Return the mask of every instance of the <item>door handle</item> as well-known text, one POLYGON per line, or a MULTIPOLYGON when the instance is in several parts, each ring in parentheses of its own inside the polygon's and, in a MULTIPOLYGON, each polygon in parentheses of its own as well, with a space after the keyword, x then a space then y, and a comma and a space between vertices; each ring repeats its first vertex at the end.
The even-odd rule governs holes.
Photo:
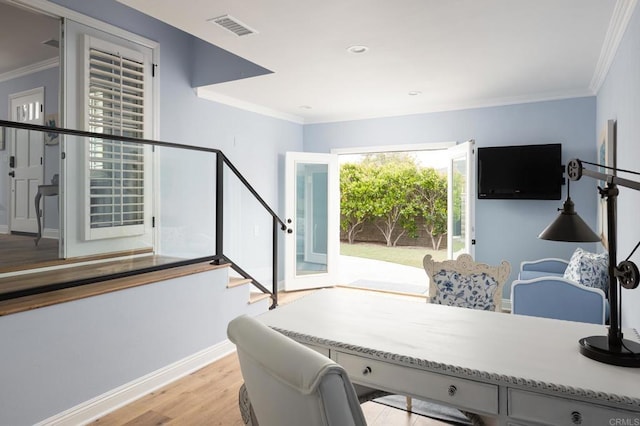
POLYGON ((8 174, 9 176, 14 177, 15 177, 15 173, 14 171, 10 171, 8 174))

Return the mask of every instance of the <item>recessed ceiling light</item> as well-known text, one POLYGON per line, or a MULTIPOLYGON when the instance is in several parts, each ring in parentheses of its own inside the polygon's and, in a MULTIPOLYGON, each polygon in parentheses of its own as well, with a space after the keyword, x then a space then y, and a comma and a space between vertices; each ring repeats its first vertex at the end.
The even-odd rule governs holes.
POLYGON ((355 45, 348 48, 347 47, 347 51, 354 54, 361 54, 366 52, 370 49, 366 46, 362 45, 355 45))
POLYGON ((300 105, 299 108, 303 109, 308 110, 312 109, 312 107, 308 105, 300 105))
POLYGON ((413 91, 409 91, 408 94, 410 96, 417 96, 423 93, 420 91, 415 90, 413 91))

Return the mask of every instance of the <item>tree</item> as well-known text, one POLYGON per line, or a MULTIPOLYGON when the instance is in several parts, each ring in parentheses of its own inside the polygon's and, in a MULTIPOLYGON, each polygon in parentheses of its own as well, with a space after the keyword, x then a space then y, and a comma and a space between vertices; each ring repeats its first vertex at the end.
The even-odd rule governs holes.
POLYGON ((447 233, 448 222, 447 211, 447 176, 440 173, 432 168, 424 168, 419 171, 418 181, 416 187, 416 194, 415 201, 417 205, 417 210, 424 219, 424 224, 426 231, 431 235, 432 246, 435 250, 439 250, 443 238, 447 233))
POLYGON ((426 231, 430 234, 433 247, 438 250, 447 231, 447 177, 432 168, 426 169, 418 166, 413 157, 405 153, 368 154, 359 164, 349 163, 341 165, 340 185, 341 189, 341 229, 346 232, 349 243, 353 243, 358 233, 362 231, 364 223, 370 222, 381 232, 388 246, 395 246, 403 235, 415 236, 417 232, 416 217, 423 217, 426 231))
POLYGON ((375 225, 384 236, 387 246, 395 246, 400 237, 408 231, 415 230, 415 207, 411 200, 417 177, 417 167, 413 159, 406 155, 402 156, 390 154, 377 154, 369 159, 365 159, 364 164, 380 164, 378 168, 371 168, 373 176, 372 183, 373 207, 371 212, 375 225), (380 161, 383 156, 385 161, 380 161))
POLYGON ((349 244, 353 244, 356 235, 362 231, 365 221, 370 217, 371 211, 371 201, 369 168, 360 164, 350 163, 341 164, 340 171, 340 209, 341 217, 340 221, 341 229, 346 232, 349 244))

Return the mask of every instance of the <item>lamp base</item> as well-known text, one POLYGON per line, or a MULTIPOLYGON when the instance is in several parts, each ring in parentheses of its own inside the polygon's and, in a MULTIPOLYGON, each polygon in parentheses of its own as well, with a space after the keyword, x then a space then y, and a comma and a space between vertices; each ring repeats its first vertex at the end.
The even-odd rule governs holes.
POLYGON ((597 361, 613 365, 628 367, 640 368, 640 344, 636 342, 625 339, 621 339, 621 347, 610 347, 608 337, 606 336, 590 336, 579 340, 581 354, 597 361))

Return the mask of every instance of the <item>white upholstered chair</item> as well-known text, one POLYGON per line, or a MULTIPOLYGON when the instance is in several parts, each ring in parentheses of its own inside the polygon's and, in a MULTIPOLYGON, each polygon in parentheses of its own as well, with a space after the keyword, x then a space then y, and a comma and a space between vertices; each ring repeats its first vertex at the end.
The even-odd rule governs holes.
POLYGON ((330 359, 308 348, 277 332, 248 316, 241 316, 230 322, 227 331, 228 337, 236 346, 247 393, 257 421, 261 426, 305 425, 312 426, 358 426, 366 424, 356 393, 345 370, 330 359))

